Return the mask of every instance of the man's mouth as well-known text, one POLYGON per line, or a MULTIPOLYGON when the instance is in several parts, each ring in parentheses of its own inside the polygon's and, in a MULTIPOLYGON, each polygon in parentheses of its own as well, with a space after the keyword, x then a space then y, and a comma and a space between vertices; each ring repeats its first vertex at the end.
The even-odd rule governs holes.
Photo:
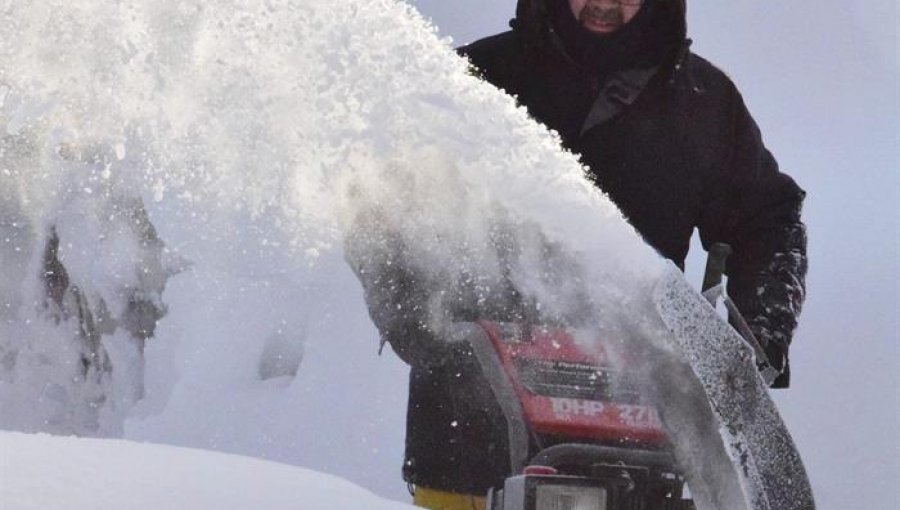
POLYGON ((624 23, 623 15, 619 9, 605 9, 597 7, 585 6, 579 17, 582 24, 586 28, 592 31, 606 33, 614 31, 620 27, 624 23))

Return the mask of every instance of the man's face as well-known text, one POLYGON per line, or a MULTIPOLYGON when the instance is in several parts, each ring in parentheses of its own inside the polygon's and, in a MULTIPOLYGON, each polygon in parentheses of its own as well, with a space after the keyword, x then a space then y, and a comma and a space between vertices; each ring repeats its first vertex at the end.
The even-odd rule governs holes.
POLYGON ((585 28, 597 34, 611 34, 629 22, 640 10, 643 0, 569 0, 570 6, 574 15, 585 28))

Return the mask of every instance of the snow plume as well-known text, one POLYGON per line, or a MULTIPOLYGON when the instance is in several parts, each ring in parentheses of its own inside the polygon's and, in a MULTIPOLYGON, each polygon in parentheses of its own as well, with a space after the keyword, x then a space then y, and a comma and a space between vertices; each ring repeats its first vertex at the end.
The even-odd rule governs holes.
POLYGON ((588 182, 574 156, 560 151, 557 137, 531 121, 509 98, 466 74, 463 62, 433 41, 389 32, 378 23, 378 33, 353 26, 344 50, 360 57, 352 72, 340 75, 341 88, 324 95, 338 103, 361 104, 354 117, 364 129, 351 137, 344 151, 346 168, 340 181, 338 210, 341 228, 358 250, 364 271, 386 263, 409 266, 434 302, 416 304, 428 308, 428 322, 440 323, 461 300, 490 308, 510 281, 525 302, 535 302, 544 318, 584 321, 590 318, 608 324, 627 307, 636 288, 651 283, 664 267, 662 260, 648 249, 610 201, 588 182), (593 314, 573 314, 591 304, 605 303, 611 310, 592 308, 593 314))
MULTIPOLYGON (((343 259, 342 247, 362 278, 390 265, 412 271, 423 300, 407 305, 430 327, 486 310, 509 318, 535 312, 541 319, 627 339, 661 328, 649 296, 668 265, 643 242, 610 201, 586 180, 575 157, 559 150, 557 137, 530 120, 512 99, 470 75, 462 61, 409 6, 397 1, 274 0, 100 2, 7 2, 0 20, 3 148, 0 154, 3 318, 0 342, 0 427, 116 436, 125 427, 133 437, 224 449, 298 463, 317 457, 334 473, 360 462, 356 454, 374 434, 396 429, 394 422, 366 427, 351 409, 341 444, 297 440, 344 426, 320 422, 323 408, 341 408, 315 395, 364 357, 352 339, 366 334, 359 288, 343 259), (322 362, 328 349, 340 352, 339 363, 322 362)), ((380 388, 378 369, 372 369, 351 398, 380 388)), ((380 394, 372 402, 403 406, 380 394)))
MULTIPOLYGON (((111 295, 123 288, 146 289, 131 266, 147 269, 138 251, 140 235, 109 235, 110 224, 147 204, 159 228, 180 242, 179 250, 201 273, 211 267, 254 278, 259 260, 301 266, 340 243, 341 233, 377 209, 379 228, 411 248, 415 264, 430 271, 429 277, 450 287, 461 281, 474 282, 476 299, 483 299, 507 278, 551 316, 562 316, 590 292, 594 302, 621 303, 638 281, 650 282, 662 264, 623 221, 614 206, 587 183, 574 157, 557 150, 557 138, 528 120, 509 98, 466 74, 466 63, 451 53, 409 6, 395 2, 233 2, 207 6, 200 2, 134 2, 109 6, 80 1, 70 5, 11 3, 1 23, 5 43, 2 55, 3 111, 8 149, 3 153, 9 212, 26 216, 15 234, 33 237, 16 245, 9 259, 23 268, 24 288, 35 295, 39 260, 53 228, 59 236, 61 262, 82 293, 96 293, 117 317, 125 304, 111 295), (546 273, 548 245, 578 264, 600 269, 582 274, 577 286, 566 284, 571 278, 546 273), (498 229, 505 244, 520 251, 514 263, 498 258, 498 229)), ((32 310, 39 299, 11 292, 12 299, 32 310)))

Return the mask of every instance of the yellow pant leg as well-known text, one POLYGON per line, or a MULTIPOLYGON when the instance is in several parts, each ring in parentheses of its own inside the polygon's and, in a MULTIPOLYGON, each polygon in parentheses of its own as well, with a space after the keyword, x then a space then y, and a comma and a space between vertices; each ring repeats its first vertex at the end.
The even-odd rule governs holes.
POLYGON ((430 489, 423 487, 416 487, 413 500, 414 505, 431 510, 485 510, 486 500, 484 497, 479 497, 472 495, 447 492, 430 489))

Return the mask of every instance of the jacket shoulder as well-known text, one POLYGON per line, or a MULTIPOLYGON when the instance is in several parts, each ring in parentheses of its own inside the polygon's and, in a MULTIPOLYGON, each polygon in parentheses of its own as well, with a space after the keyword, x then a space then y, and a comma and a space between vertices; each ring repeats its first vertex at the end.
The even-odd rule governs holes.
POLYGON ((477 61, 482 61, 493 60, 516 53, 519 49, 519 42, 517 34, 511 30, 502 33, 487 37, 457 48, 457 52, 464 56, 468 57, 474 63, 477 61))
POLYGON ((691 52, 686 57, 683 71, 676 80, 676 84, 688 85, 696 92, 710 92, 730 95, 738 92, 736 85, 727 73, 704 57, 691 52))
POLYGON ((525 52, 519 35, 514 30, 481 39, 457 49, 459 54, 468 58, 478 76, 510 93, 515 93, 519 85, 527 74, 525 52))

